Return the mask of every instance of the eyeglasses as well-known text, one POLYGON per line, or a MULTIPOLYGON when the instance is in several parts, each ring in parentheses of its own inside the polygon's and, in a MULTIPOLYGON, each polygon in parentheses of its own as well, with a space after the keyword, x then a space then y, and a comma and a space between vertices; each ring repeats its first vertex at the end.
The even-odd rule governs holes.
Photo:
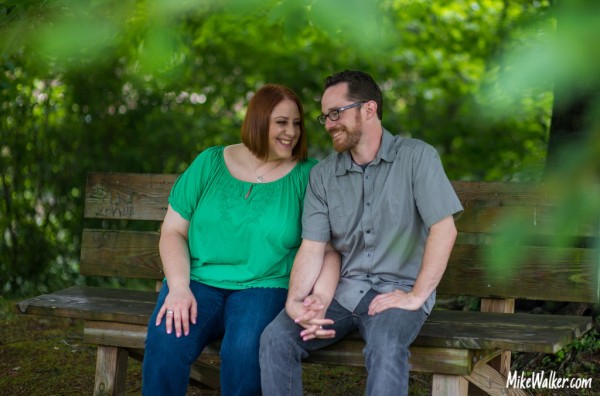
POLYGON ((339 119, 343 111, 359 106, 367 102, 368 101, 360 101, 340 108, 331 110, 329 113, 318 116, 317 119, 318 120, 320 124, 324 125, 326 124, 326 120, 328 117, 331 121, 335 121, 339 119))

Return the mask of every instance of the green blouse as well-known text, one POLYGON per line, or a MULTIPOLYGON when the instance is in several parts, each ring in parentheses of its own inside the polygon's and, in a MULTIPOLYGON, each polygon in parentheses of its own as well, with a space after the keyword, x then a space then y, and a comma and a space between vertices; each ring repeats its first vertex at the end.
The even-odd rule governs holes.
POLYGON ((270 287, 287 288, 292 264, 301 241, 301 218, 305 191, 310 171, 317 161, 312 159, 299 163, 283 178, 269 183, 253 183, 242 181, 233 177, 226 166, 223 155, 224 147, 219 146, 204 150, 174 184, 169 199, 170 206, 190 223, 188 234, 191 263, 191 279, 216 287, 236 290, 254 287, 270 287))

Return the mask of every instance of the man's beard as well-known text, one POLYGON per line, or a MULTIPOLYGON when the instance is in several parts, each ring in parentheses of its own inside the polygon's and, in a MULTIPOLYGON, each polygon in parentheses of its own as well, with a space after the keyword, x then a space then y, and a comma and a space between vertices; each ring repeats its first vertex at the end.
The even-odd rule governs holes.
POLYGON ((358 112, 355 118, 355 125, 353 129, 349 129, 343 126, 330 131, 331 136, 337 132, 341 131, 342 133, 341 139, 336 139, 332 140, 334 148, 337 152, 342 152, 349 151, 355 148, 358 144, 362 136, 362 124, 360 119, 360 115, 358 112))

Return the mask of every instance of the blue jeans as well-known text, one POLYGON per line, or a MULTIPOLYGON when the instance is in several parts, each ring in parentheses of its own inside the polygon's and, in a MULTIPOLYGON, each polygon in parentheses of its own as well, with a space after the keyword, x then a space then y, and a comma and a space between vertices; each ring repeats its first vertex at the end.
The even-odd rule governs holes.
POLYGON ((168 293, 168 285, 164 283, 158 297, 157 305, 149 322, 143 366, 143 395, 185 395, 189 381, 190 368, 207 344, 222 338, 221 351, 221 394, 225 396, 234 395, 261 395, 260 370, 258 359, 260 334, 284 306, 288 290, 281 288, 253 288, 242 290, 228 290, 211 287, 192 280, 190 287, 198 304, 198 317, 195 325, 190 324, 190 332, 188 336, 175 337, 175 331, 167 335, 164 318, 160 326, 155 325, 156 316, 168 293))
POLYGON ((391 395, 408 395, 409 357, 409 345, 413 342, 427 317, 426 313, 421 309, 417 311, 408 311, 400 309, 389 309, 373 316, 368 316, 368 308, 371 301, 378 293, 370 289, 353 312, 349 311, 333 300, 325 316, 334 320, 334 324, 325 327, 336 329, 335 339, 319 339, 303 341, 299 335, 302 328, 291 320, 285 311, 281 312, 265 330, 261 338, 260 357, 262 389, 265 396, 281 396, 288 395, 299 396, 303 394, 301 378, 302 374, 301 359, 308 357, 310 351, 319 349, 338 341, 353 330, 358 329, 366 344, 363 352, 368 375, 366 395, 378 396, 391 395))

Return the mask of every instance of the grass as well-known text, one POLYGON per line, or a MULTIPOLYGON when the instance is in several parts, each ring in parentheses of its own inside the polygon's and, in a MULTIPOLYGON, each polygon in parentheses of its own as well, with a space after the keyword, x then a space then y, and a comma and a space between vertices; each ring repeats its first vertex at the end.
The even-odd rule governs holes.
MULTIPOLYGON (((96 357, 96 348, 82 342, 83 323, 69 319, 22 315, 16 312, 15 301, 0 298, 0 393, 17 396, 76 395, 89 395, 93 392, 96 357)), ((531 371, 551 370, 557 372, 557 377, 594 378, 594 388, 590 392, 558 390, 530 394, 535 395, 600 395, 600 325, 597 320, 595 329, 582 339, 576 342, 557 355, 516 355, 515 360, 520 366, 512 369, 531 371)), ((358 368, 312 365, 306 365, 304 372, 305 395, 363 395, 366 383, 366 370, 358 368)), ((141 363, 130 358, 127 379, 127 395, 141 395, 141 363)), ((411 396, 429 395, 431 391, 431 376, 411 374, 410 380, 411 396)), ((204 389, 197 386, 189 386, 188 395, 217 396, 220 392, 204 389)))
POLYGON ((95 350, 81 343, 82 325, 68 319, 60 319, 20 315, 13 312, 9 303, 4 300, 1 305, 0 316, 0 387, 5 394, 18 395, 59 395, 90 394, 93 389, 95 350))

